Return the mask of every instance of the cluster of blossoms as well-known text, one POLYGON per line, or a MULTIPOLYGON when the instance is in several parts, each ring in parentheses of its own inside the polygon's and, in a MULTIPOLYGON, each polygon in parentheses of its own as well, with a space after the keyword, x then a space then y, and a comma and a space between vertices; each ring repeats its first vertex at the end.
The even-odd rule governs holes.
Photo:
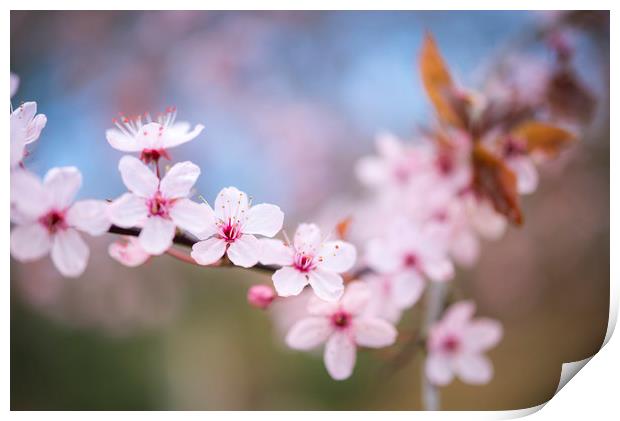
MULTIPOLYGON (((258 267, 271 271, 273 286, 257 285, 248 290, 248 302, 259 308, 309 294, 284 340, 293 349, 307 351, 324 344, 324 362, 328 373, 338 381, 353 375, 357 347, 380 348, 393 345, 398 339, 396 327, 404 312, 416 305, 432 282, 444 288, 452 282, 457 266, 473 266, 479 257, 481 239, 498 239, 510 224, 522 224, 519 196, 534 192, 538 183, 537 163, 555 156, 575 138, 567 129, 551 124, 545 105, 468 91, 455 85, 430 35, 425 41, 420 59, 423 82, 437 113, 437 123, 410 143, 385 132, 376 138, 377 154, 359 160, 355 173, 368 192, 333 233, 323 233, 316 223, 300 223, 291 241, 283 230, 284 214, 276 204, 253 204, 250 196, 235 187, 222 188, 213 203, 191 200, 201 169, 191 161, 178 162, 162 173, 161 160, 171 160, 170 149, 196 139, 205 127, 176 121, 176 109, 171 107, 154 119, 147 114, 134 117, 119 116, 105 135, 110 146, 126 154, 118 162, 119 174, 128 191, 112 201, 74 200, 83 180, 75 167, 52 168, 42 180, 24 168, 27 146, 37 140, 46 123, 45 115, 36 115, 36 102, 26 102, 11 113, 11 253, 15 259, 26 262, 50 255, 59 272, 72 278, 84 273, 90 252, 79 231, 95 236, 110 232, 126 236, 109 246, 110 257, 129 267, 141 266, 152 257, 166 253, 179 257, 173 247, 176 242, 191 246, 191 253, 182 259, 201 266, 232 265, 244 268, 258 267)), ((430 320, 424 340, 428 353, 425 364, 426 377, 435 385, 446 385, 456 376, 471 384, 487 383, 492 377, 492 365, 483 353, 497 344, 503 335, 500 323, 489 319, 473 319, 475 307, 471 301, 452 303, 440 320, 430 320)))

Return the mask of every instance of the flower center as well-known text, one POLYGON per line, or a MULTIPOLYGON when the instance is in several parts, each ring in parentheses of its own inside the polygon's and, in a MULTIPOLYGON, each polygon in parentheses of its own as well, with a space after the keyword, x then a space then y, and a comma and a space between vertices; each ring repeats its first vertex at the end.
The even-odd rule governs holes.
POLYGON ((445 152, 441 152, 438 156, 436 162, 437 168, 438 166, 439 171, 442 175, 446 176, 452 173, 454 169, 454 161, 450 154, 445 152))
POLYGON ((504 145, 503 149, 503 153, 505 157, 512 157, 525 154, 526 150, 523 144, 516 139, 512 137, 508 137, 504 145))
POLYGON ((220 237, 230 243, 233 242, 241 236, 241 228, 239 222, 233 218, 229 218, 227 222, 221 224, 219 229, 219 233, 220 237))
POLYGON ((415 254, 411 253, 407 253, 403 258, 403 265, 407 268, 415 268, 418 264, 418 258, 415 254))
POLYGON ((343 310, 340 310, 336 312, 331 316, 331 321, 334 326, 339 329, 343 329, 349 326, 351 321, 351 315, 343 310))
POLYGON ((452 336, 447 336, 444 340, 442 344, 442 348, 445 352, 452 353, 456 352, 459 348, 460 346, 460 342, 456 337, 452 336))
POLYGON ((315 267, 314 260, 313 256, 303 253, 296 253, 294 261, 294 265, 296 269, 302 272, 307 272, 311 270, 315 267))
POLYGON ((146 164, 153 162, 158 162, 160 158, 164 157, 170 161, 170 157, 166 150, 162 148, 159 149, 143 149, 140 156, 140 160, 141 160, 146 164))
POLYGON ((150 216, 159 216, 165 218, 169 218, 169 212, 171 203, 172 202, 162 197, 160 192, 158 192, 153 198, 148 200, 147 205, 149 210, 150 216))
POLYGON ((59 230, 67 228, 67 225, 65 219, 64 211, 53 210, 48 213, 40 218, 39 221, 48 231, 50 234, 54 234, 59 230))

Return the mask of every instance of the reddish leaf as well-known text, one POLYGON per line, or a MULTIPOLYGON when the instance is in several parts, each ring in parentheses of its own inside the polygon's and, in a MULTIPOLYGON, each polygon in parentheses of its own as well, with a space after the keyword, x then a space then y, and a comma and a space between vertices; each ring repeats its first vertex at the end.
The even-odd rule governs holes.
POLYGON ((452 125, 459 127, 465 127, 465 122, 463 114, 464 108, 463 100, 459 98, 448 69, 432 36, 428 32, 425 37, 419 59, 419 63, 421 76, 424 87, 441 120, 452 125))
POLYGON ((476 193, 490 201, 496 211, 505 216, 512 222, 518 225, 522 225, 522 214, 519 205, 517 187, 517 180, 515 175, 506 165, 503 161, 494 155, 479 144, 474 146, 472 155, 473 167, 473 188, 476 193))
POLYGON ((573 143, 575 139, 573 134, 561 128, 545 123, 534 121, 529 121, 522 124, 515 129, 512 134, 516 137, 525 140, 528 152, 542 153, 549 157, 554 157, 564 148, 573 143))

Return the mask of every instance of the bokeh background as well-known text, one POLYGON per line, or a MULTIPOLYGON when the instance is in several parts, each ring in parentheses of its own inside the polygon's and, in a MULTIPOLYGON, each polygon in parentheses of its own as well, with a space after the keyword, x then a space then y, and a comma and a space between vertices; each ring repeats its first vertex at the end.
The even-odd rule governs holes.
MULTIPOLYGON (((53 166, 76 165, 85 177, 80 197, 113 198, 125 191, 116 167, 121 154, 109 147, 103 134, 119 111, 131 114, 162 111, 167 105, 177 105, 180 119, 207 126, 200 138, 171 152, 174 160, 191 159, 203 168, 196 189, 210 199, 224 186, 235 185, 261 201, 279 204, 286 212, 289 232, 299 221, 310 220, 361 192, 352 170, 356 159, 372 151, 374 134, 385 128, 407 138, 432 117, 414 62, 425 30, 432 30, 457 80, 467 86, 481 86, 489 65, 499 55, 507 55, 523 36, 558 15, 550 12, 11 12, 11 69, 23 80, 12 104, 34 99, 49 121, 26 165, 41 175, 53 166)), ((391 352, 362 352, 353 378, 341 383, 330 380, 319 356, 286 350, 269 314, 249 307, 244 296, 249 285, 269 280, 245 270, 193 268, 164 255, 135 270, 123 267, 107 256, 107 246, 115 237, 90 238, 91 257, 88 269, 79 279, 61 279, 48 258, 26 265, 11 261, 11 409, 352 409, 420 409, 419 354, 394 369, 391 352)), ((458 272, 459 294, 477 300, 479 314, 502 320, 506 337, 491 354, 497 374, 487 386, 467 386, 457 381, 442 391, 444 409, 518 409, 548 401, 557 387, 562 363, 587 358, 599 349, 606 331, 609 299, 609 51, 608 24, 604 14, 594 30, 577 30, 577 69, 598 98, 597 117, 580 144, 543 169, 542 183, 536 194, 525 199, 526 226, 511 230, 502 240, 486 246, 477 268, 458 272)), ((514 55, 517 67, 550 60, 542 46, 527 45, 514 55)), ((416 310, 404 316, 403 329, 415 322, 416 310)))

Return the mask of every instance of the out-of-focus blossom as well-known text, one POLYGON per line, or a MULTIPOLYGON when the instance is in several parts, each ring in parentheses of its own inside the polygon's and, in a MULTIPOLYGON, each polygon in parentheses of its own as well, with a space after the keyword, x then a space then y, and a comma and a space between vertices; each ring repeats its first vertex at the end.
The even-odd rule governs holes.
POLYGON ((229 187, 221 190, 217 196, 213 209, 206 203, 201 205, 205 212, 204 221, 206 225, 202 230, 196 232, 197 237, 202 240, 193 245, 191 255, 195 261, 202 265, 208 265, 217 262, 225 253, 233 264, 243 267, 250 267, 259 262, 261 243, 254 235, 272 237, 278 233, 282 227, 284 215, 278 206, 270 204, 260 204, 251 206, 245 193, 234 187, 229 187))
POLYGON ((370 274, 365 276, 360 280, 367 283, 371 291, 371 297, 367 309, 368 314, 385 319, 389 322, 395 324, 400 320, 402 312, 415 304, 423 291, 424 283, 413 283, 405 276, 398 276, 386 274, 370 274), (418 287, 414 290, 412 287, 418 287))
POLYGON ((10 118, 10 142, 11 168, 13 168, 21 162, 25 153, 25 147, 38 139, 42 130, 46 126, 47 119, 44 114, 37 114, 37 106, 36 102, 26 102, 13 111, 10 118))
POLYGON ((247 296, 248 303, 254 307, 262 309, 268 308, 276 297, 276 294, 273 288, 267 285, 255 285, 250 287, 248 291, 247 296))
POLYGON ((454 377, 458 376, 462 381, 472 384, 483 384, 489 382, 493 374, 493 368, 489 359, 482 353, 497 345, 502 336, 502 328, 499 322, 486 318, 472 319, 475 309, 474 303, 469 301, 455 303, 446 312, 443 318, 430 329, 427 344, 429 355, 426 360, 425 367, 426 375, 432 383, 443 386, 451 382, 454 377))
POLYGON ((299 350, 310 350, 325 342, 324 361, 327 370, 331 377, 337 380, 343 380, 351 376, 355 365, 357 346, 376 348, 391 346, 396 340, 397 332, 393 325, 382 319, 364 314, 370 298, 370 291, 367 285, 361 282, 352 282, 347 287, 346 291, 338 303, 329 303, 312 296, 308 306, 309 316, 298 321, 290 330, 286 338, 287 344, 292 348, 299 350))
POLYGON ((150 255, 142 247, 138 238, 132 236, 128 236, 123 239, 112 243, 108 246, 108 252, 111 257, 123 265, 130 267, 136 267, 142 265, 149 259, 150 255))
POLYGON ((50 169, 42 182, 35 175, 23 170, 13 172, 11 176, 11 193, 14 206, 12 218, 16 226, 11 233, 11 253, 18 260, 27 262, 41 258, 49 252, 56 267, 63 275, 71 277, 79 276, 85 270, 90 250, 77 231, 83 231, 95 236, 100 235, 107 231, 110 225, 107 213, 107 202, 91 200, 73 202, 82 182, 81 173, 74 166, 50 169))
POLYGON ((424 228, 403 219, 399 219, 388 228, 385 236, 371 240, 367 247, 366 261, 370 267, 380 273, 399 273, 406 274, 415 284, 423 282, 422 274, 434 281, 448 281, 454 276, 454 268, 445 251, 442 242, 428 235, 424 228))
POLYGON ((188 122, 176 122, 176 108, 168 108, 165 113, 158 116, 153 122, 150 115, 146 114, 144 123, 142 115, 131 119, 125 116, 113 120, 117 128, 106 130, 106 137, 111 147, 124 152, 140 152, 140 158, 146 163, 153 161, 157 162, 162 157, 169 159, 168 149, 191 141, 201 133, 205 126, 198 124, 192 129, 188 122))
POLYGON ((161 180, 143 163, 138 159, 132 156, 124 156, 119 162, 119 170, 124 183, 130 192, 124 194, 113 202, 110 206, 110 218, 113 223, 121 227, 128 228, 137 226, 142 228, 139 238, 140 246, 148 253, 154 255, 163 254, 171 245, 175 234, 176 226, 193 233, 202 231, 206 228, 209 215, 206 209, 201 205, 190 200, 188 196, 200 173, 200 168, 194 164, 188 161, 175 164, 161 180))
POLYGON ((16 93, 19 86, 20 80, 19 76, 11 72, 10 75, 10 97, 12 98, 15 94, 16 93))
POLYGON ((352 269, 356 259, 356 250, 354 246, 344 241, 326 241, 322 237, 320 229, 314 224, 300 224, 295 233, 293 244, 288 244, 276 239, 266 239, 261 241, 262 247, 260 261, 265 264, 279 265, 283 267, 275 272, 272 278, 276 290, 280 296, 286 297, 299 294, 308 283, 318 297, 327 301, 335 302, 342 296, 344 289, 343 279, 340 274, 352 269))

